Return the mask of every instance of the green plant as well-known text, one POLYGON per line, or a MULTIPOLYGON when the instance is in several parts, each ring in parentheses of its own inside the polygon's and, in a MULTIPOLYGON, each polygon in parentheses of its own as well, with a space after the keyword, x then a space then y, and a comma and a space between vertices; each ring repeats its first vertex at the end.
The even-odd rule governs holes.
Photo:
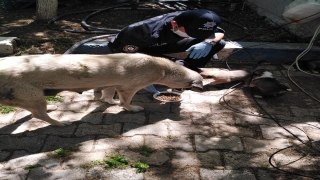
POLYGON ((53 156, 56 158, 63 158, 67 156, 68 155, 68 151, 63 149, 64 148, 59 148, 53 151, 53 156))
POLYGON ((11 112, 16 110, 16 108, 8 106, 4 106, 0 105, 0 113, 3 114, 7 114, 11 112))
POLYGON ((64 50, 68 48, 69 46, 70 48, 70 43, 68 44, 61 42, 57 41, 57 43, 56 41, 54 45, 55 49, 55 50, 59 52, 64 50))
POLYGON ((31 169, 36 168, 42 166, 40 164, 36 164, 30 165, 29 164, 25 166, 24 169, 31 169))
MULTIPOLYGON (((81 168, 88 169, 93 167, 96 165, 100 165, 104 166, 106 170, 112 169, 115 168, 123 169, 127 167, 129 165, 130 161, 131 160, 126 159, 123 155, 110 155, 109 157, 103 160, 96 160, 89 164, 85 164, 80 166, 81 168)), ((141 173, 146 171, 149 167, 149 165, 139 161, 132 164, 131 163, 131 167, 135 168, 137 173, 141 173)))
POLYGON ((136 172, 139 173, 145 172, 149 167, 149 165, 141 162, 139 161, 137 162, 136 162, 130 166, 134 167, 132 168, 136 168, 136 172))
POLYGON ((19 43, 20 45, 18 49, 18 51, 19 52, 15 53, 20 55, 24 53, 27 53, 28 49, 33 45, 36 44, 34 41, 27 38, 23 39, 19 39, 19 43))
POLYGON ((140 150, 140 154, 144 156, 149 157, 155 150, 150 147, 149 147, 145 145, 143 145, 140 150))
POLYGON ((104 160, 106 162, 105 169, 119 168, 122 169, 126 167, 130 161, 127 159, 122 155, 111 155, 108 159, 104 160))
POLYGON ((104 165, 107 163, 103 160, 95 160, 94 162, 93 160, 93 165, 104 165))
POLYGON ((86 164, 79 166, 84 169, 88 169, 94 167, 94 165, 92 164, 86 164))
POLYGON ((63 101, 63 97, 59 95, 55 95, 57 96, 45 96, 45 99, 49 102, 57 103, 58 102, 62 102, 63 101))
POLYGON ((97 160, 93 161, 93 162, 89 164, 85 164, 80 166, 81 168, 88 169, 94 167, 96 165, 106 165, 106 161, 104 160, 97 160))

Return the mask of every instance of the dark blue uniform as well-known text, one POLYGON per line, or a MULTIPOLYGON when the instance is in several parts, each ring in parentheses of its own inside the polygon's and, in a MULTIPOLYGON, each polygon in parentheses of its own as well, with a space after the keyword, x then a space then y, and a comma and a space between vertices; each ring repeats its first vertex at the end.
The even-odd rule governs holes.
MULTIPOLYGON (((172 21, 174 17, 180 14, 185 11, 175 12, 166 14, 135 23, 128 26, 123 29, 110 41, 108 46, 113 53, 127 52, 128 53, 139 52, 156 56, 162 56, 165 54, 183 52, 191 46, 198 43, 203 41, 205 39, 185 38, 180 36, 172 32, 172 26, 170 22, 172 21)), ((198 59, 194 59, 188 58, 184 60, 191 66, 189 68, 196 70, 198 66, 199 67, 204 67, 214 54, 221 50, 225 46, 225 42, 222 40, 213 46, 209 54, 205 57, 198 59)), ((215 32, 220 32, 224 33, 224 30, 218 27, 217 27, 215 32)))
POLYGON ((171 29, 172 29, 170 22, 176 16, 182 12, 175 12, 159 16, 135 23, 130 25, 125 28, 116 36, 109 42, 111 49, 115 52, 143 52, 144 48, 155 46, 161 46, 165 45, 169 43, 176 42, 182 40, 183 38, 173 33, 171 29), (127 46, 133 46, 137 48, 130 48, 129 50, 127 46))

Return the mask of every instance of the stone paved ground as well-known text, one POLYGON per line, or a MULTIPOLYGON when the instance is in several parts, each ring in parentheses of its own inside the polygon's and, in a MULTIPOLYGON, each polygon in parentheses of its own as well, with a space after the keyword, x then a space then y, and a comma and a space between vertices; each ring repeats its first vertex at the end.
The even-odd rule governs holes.
MULTIPOLYGON (((316 141, 320 139, 320 103, 313 100, 290 82, 286 76, 286 67, 278 65, 266 64, 264 68, 272 71, 277 79, 291 87, 293 91, 279 97, 267 99, 253 99, 248 88, 237 88, 225 96, 229 83, 224 86, 207 87, 202 91, 196 91, 187 90, 182 93, 183 101, 179 103, 161 103, 152 98, 152 94, 142 90, 134 97, 133 103, 143 106, 145 110, 138 113, 133 113, 125 111, 118 106, 105 104, 95 100, 93 90, 80 94, 65 91, 60 94, 65 100, 60 103, 55 103, 55 109, 49 112, 50 117, 60 120, 72 120, 74 124, 64 127, 53 127, 44 122, 32 118, 29 112, 22 109, 6 114, 0 115, 0 179, 25 180, 44 179, 48 180, 59 179, 66 179, 70 180, 87 179, 93 180, 98 179, 128 179, 132 180, 179 179, 189 180, 228 179, 262 180, 281 179, 303 179, 320 178, 319 167, 320 169, 319 145, 316 141), (120 154, 132 162, 141 161, 151 166, 143 173, 136 173, 134 168, 129 166, 124 169, 113 169, 107 170, 101 165, 87 166, 95 160, 102 160, 113 154, 120 154), (140 154, 140 148, 145 145, 156 150, 148 157, 140 154), (62 147, 67 153, 66 157, 58 158, 54 157, 54 151, 62 147), (303 142, 313 142, 312 150, 300 142, 297 137, 303 142), (305 175, 298 176, 291 173, 305 175), (276 122, 280 123, 283 127, 279 126, 276 122), (36 167, 28 169, 31 165, 36 167), (284 127, 292 133, 287 132, 284 127)), ((310 76, 297 71, 291 71, 292 78, 306 90, 319 99, 319 78, 310 76)), ((243 64, 232 64, 233 69, 249 68, 243 64)), ((162 86, 156 86, 160 90, 167 90, 162 86)))

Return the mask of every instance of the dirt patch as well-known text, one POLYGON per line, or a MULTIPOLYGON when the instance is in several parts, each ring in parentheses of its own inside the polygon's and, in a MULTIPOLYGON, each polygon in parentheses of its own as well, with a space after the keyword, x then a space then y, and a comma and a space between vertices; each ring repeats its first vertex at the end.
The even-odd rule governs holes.
MULTIPOLYGON (((21 43, 18 54, 31 53, 44 53, 59 54, 63 53, 75 43, 88 38, 104 34, 117 32, 113 29, 121 29, 129 24, 169 12, 175 11, 180 9, 170 9, 156 3, 140 3, 137 9, 133 9, 130 3, 126 6, 110 9, 115 5, 120 5, 120 3, 116 4, 108 4, 102 1, 97 1, 87 2, 79 1, 69 1, 75 3, 59 3, 58 16, 66 15, 56 21, 47 28, 48 21, 36 21, 36 11, 35 6, 22 9, 10 10, 12 11, 3 10, 3 17, 0 17, 0 36, 13 37, 19 37, 21 43), (93 34, 81 27, 80 22, 89 14, 103 9, 109 9, 96 14, 85 21, 90 26, 106 29, 105 33, 97 33, 93 34), (78 31, 82 33, 74 33, 78 31)), ((183 9, 191 9, 204 8, 212 10, 218 13, 222 19, 222 23, 221 27, 226 30, 226 34, 225 39, 235 41, 262 42, 275 42, 308 43, 308 40, 300 39, 291 34, 281 27, 271 26, 267 19, 256 14, 255 12, 238 0, 230 0, 223 3, 204 2, 200 4, 195 2, 189 3, 184 3, 188 7, 180 6, 183 9)), ((163 3, 169 7, 174 7, 175 4, 163 3)))

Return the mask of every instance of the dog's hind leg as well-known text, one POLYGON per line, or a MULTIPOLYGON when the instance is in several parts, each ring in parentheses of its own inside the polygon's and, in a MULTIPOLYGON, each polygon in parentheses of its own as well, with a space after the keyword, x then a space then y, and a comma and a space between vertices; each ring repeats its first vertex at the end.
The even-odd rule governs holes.
POLYGON ((104 89, 100 92, 102 92, 102 96, 101 96, 100 100, 104 102, 108 102, 110 104, 115 104, 119 105, 120 103, 120 101, 119 100, 115 100, 114 98, 115 92, 116 91, 115 87, 109 87, 104 89))
POLYGON ((35 109, 31 108, 27 109, 28 110, 31 112, 33 117, 39 119, 40 119, 47 122, 52 125, 57 126, 65 126, 71 124, 71 122, 67 121, 58 121, 51 118, 50 118, 46 112, 47 111, 46 104, 47 103, 42 103, 38 101, 34 101, 37 103, 44 105, 39 108, 35 109))
POLYGON ((12 105, 15 106, 20 107, 27 110, 31 112, 33 117, 47 122, 51 124, 51 125, 60 126, 64 126, 72 123, 68 122, 63 122, 55 120, 49 117, 47 113, 47 103, 42 90, 34 87, 33 86, 24 84, 24 85, 15 86, 13 94, 14 94, 14 96, 12 100, 12 105))
POLYGON ((118 95, 119 93, 120 105, 124 108, 129 111, 136 112, 143 110, 144 108, 140 106, 131 105, 131 102, 133 97, 136 93, 139 90, 135 89, 128 89, 124 90, 120 89, 117 89, 118 95))

